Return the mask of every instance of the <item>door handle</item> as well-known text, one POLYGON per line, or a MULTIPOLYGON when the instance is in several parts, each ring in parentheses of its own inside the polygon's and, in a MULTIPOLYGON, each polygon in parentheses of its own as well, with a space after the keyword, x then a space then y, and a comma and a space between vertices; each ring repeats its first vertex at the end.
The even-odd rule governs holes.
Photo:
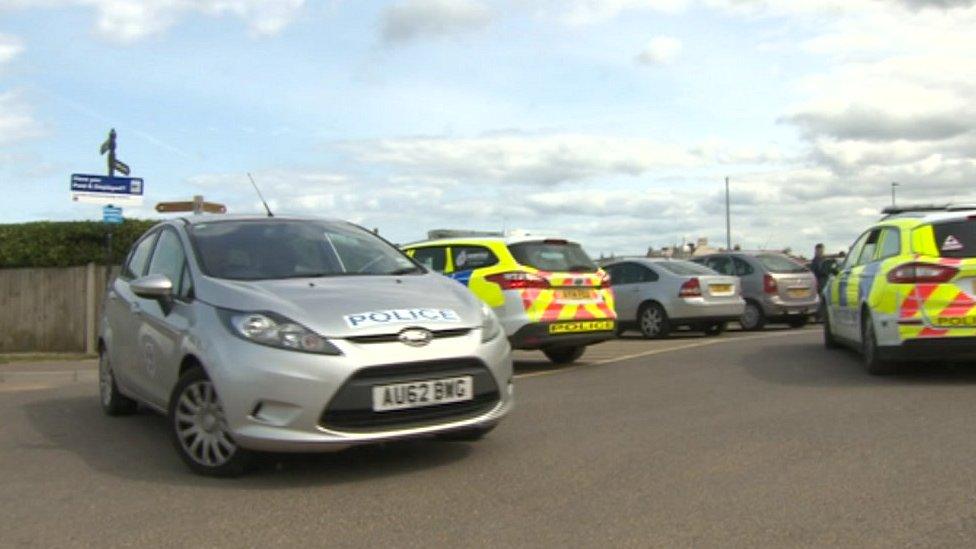
POLYGON ((142 314, 142 310, 141 306, 137 303, 134 303, 130 305, 130 312, 133 314, 138 316, 142 314))

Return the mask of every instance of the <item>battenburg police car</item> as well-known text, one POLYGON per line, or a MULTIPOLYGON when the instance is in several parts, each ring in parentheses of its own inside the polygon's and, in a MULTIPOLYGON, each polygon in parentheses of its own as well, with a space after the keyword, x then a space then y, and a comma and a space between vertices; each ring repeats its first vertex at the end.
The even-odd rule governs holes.
POLYGON ((191 216, 158 224, 135 243, 118 278, 109 285, 99 341, 101 406, 112 415, 134 412, 136 401, 168 415, 170 435, 180 456, 194 471, 216 475, 240 474, 251 451, 319 451, 412 437, 435 436, 457 440, 475 440, 491 430, 509 411, 513 403, 511 350, 494 312, 453 281, 427 271, 391 245, 366 230, 342 221, 296 218, 191 216))
POLYGON ((890 373, 899 361, 926 359, 976 358, 976 207, 950 206, 893 207, 885 210, 886 217, 865 232, 855 241, 844 263, 838 266, 825 288, 823 297, 828 313, 824 327, 825 345, 835 347, 840 343, 859 347, 868 372, 876 374, 890 373))
POLYGON ((466 286, 496 312, 513 347, 517 349, 542 350, 549 359, 557 363, 570 363, 583 355, 586 346, 613 338, 616 326, 616 317, 609 278, 587 255, 578 243, 559 238, 546 238, 524 234, 478 233, 462 231, 431 231, 428 240, 403 247, 415 260, 429 268, 451 277, 466 286))

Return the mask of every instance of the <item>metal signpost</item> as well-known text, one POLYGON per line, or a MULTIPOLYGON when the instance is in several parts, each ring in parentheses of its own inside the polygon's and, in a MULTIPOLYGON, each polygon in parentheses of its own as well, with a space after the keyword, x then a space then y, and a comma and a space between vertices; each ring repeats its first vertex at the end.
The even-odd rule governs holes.
POLYGON ((103 222, 106 226, 107 230, 106 241, 106 268, 111 271, 112 255, 113 227, 123 222, 122 208, 110 204, 103 207, 103 222))
POLYGON ((142 178, 128 177, 131 171, 129 166, 116 158, 117 134, 114 127, 100 147, 100 155, 107 155, 107 175, 85 174, 71 174, 70 191, 73 202, 104 204, 102 220, 106 228, 106 265, 107 273, 111 272, 113 227, 124 222, 121 208, 118 204, 137 206, 142 205, 144 190, 144 182, 142 178), (123 176, 116 176, 116 171, 123 176))

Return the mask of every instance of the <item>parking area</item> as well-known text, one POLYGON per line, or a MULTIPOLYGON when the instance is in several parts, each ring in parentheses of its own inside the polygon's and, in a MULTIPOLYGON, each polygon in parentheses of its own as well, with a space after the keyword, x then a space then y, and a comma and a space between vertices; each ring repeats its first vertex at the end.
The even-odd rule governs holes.
POLYGON ((511 419, 480 443, 445 443, 425 440, 361 448, 333 454, 266 456, 250 476, 227 481, 190 474, 171 450, 163 418, 144 412, 128 418, 108 418, 99 411, 93 363, 6 364, 0 386, 0 509, 3 546, 178 545, 235 546, 319 544, 334 546, 511 545, 736 546, 962 544, 976 532, 970 474, 976 463, 976 437, 972 436, 976 402, 970 397, 976 369, 930 364, 887 379, 866 375, 853 354, 824 350, 816 328, 649 341, 629 338, 592 348, 580 365, 556 369, 530 354, 518 355, 517 407, 511 419))

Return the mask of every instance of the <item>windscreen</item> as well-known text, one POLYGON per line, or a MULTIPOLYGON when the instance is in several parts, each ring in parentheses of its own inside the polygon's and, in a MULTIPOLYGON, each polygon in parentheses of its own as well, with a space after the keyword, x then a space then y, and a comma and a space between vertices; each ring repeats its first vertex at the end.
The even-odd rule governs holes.
POLYGON ((773 273, 799 273, 808 272, 808 269, 804 266, 783 255, 775 254, 761 254, 756 256, 765 269, 773 273))
POLYGON ((676 260, 655 262, 653 266, 659 267, 673 274, 680 276, 715 275, 719 273, 699 264, 688 261, 676 260))
POLYGON ((203 271, 209 276, 223 279, 252 280, 360 275, 392 275, 424 272, 415 263, 395 248, 369 232, 350 225, 317 221, 281 220, 220 221, 194 224, 190 227, 189 234, 203 271))
POLYGON ((545 241, 526 242, 509 245, 509 249, 518 263, 544 271, 557 272, 596 272, 598 269, 596 265, 577 243, 562 241, 549 240, 545 241))
POLYGON ((933 224, 936 246, 939 250, 941 257, 954 258, 969 258, 976 257, 976 221, 962 220, 945 223, 933 224))

